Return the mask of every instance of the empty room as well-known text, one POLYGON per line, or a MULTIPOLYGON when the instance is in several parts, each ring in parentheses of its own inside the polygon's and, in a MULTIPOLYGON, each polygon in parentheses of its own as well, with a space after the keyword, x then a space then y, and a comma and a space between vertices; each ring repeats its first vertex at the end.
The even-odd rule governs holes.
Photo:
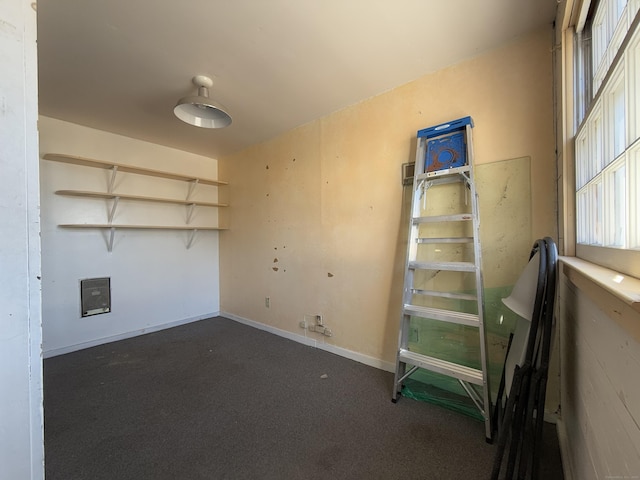
POLYGON ((636 374, 640 361, 640 121, 635 117, 640 108, 640 0, 341 1, 148 1, 10 0, 0 5, 0 169, 2 219, 0 258, 0 479, 242 479, 497 478, 594 479, 640 477, 640 391, 636 374))

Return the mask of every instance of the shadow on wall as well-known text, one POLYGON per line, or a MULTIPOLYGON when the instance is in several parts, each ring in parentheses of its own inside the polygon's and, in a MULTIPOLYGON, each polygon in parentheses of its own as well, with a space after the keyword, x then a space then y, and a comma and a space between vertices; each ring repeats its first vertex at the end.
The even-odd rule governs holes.
MULTIPOLYGON (((386 318, 387 320, 383 339, 394 339, 391 341, 387 341, 383 347, 383 359, 390 358, 394 363, 397 351, 397 343, 401 312, 400 308, 402 303, 404 276, 404 269, 407 250, 407 246, 409 230, 409 221, 411 212, 412 190, 412 185, 403 186, 401 210, 396 246, 394 254, 394 268, 391 281, 392 291, 390 292, 388 308, 386 318)), ((415 136, 411 139, 411 143, 409 151, 411 156, 405 163, 411 163, 415 161, 415 154, 417 146, 417 137, 415 136)))

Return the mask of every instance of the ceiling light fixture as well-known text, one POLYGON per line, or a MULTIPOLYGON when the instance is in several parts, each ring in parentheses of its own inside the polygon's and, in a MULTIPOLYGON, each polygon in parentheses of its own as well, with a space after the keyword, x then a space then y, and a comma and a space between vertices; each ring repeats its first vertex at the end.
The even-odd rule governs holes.
POLYGON ((203 75, 196 75, 192 80, 194 84, 198 87, 198 95, 184 97, 180 99, 174 109, 174 114, 181 120, 191 125, 204 128, 222 128, 226 127, 232 123, 232 118, 227 112, 226 107, 209 99, 209 93, 208 89, 213 85, 211 78, 203 75))

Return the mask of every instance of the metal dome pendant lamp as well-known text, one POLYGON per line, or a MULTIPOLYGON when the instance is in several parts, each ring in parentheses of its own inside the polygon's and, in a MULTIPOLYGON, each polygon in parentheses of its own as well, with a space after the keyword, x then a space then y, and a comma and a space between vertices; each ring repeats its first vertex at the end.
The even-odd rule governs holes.
POLYGON ((232 122, 232 118, 227 112, 227 108, 209 98, 209 89, 213 84, 211 78, 203 75, 196 75, 192 80, 194 84, 198 87, 198 95, 184 97, 180 99, 174 108, 174 114, 181 120, 193 126, 204 128, 223 128, 229 126, 232 122))

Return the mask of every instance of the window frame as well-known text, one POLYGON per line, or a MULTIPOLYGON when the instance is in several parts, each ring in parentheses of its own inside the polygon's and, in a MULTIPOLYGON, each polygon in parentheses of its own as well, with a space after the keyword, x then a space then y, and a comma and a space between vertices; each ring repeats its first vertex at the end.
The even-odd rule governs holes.
POLYGON ((573 228, 575 255, 579 258, 640 279, 640 237, 637 233, 640 195, 640 109, 634 109, 622 132, 625 140, 621 155, 614 155, 614 142, 606 140, 598 141, 597 137, 588 134, 594 123, 599 124, 601 129, 608 128, 606 115, 611 111, 612 97, 606 93, 612 91, 612 82, 628 82, 631 77, 635 85, 627 85, 624 96, 625 113, 629 105, 640 105, 640 12, 638 0, 629 0, 621 11, 617 1, 609 2, 619 14, 616 23, 611 9, 605 9, 604 13, 596 11, 596 0, 584 8, 590 8, 587 21, 596 13, 604 26, 598 38, 606 37, 611 40, 601 53, 603 58, 609 56, 604 62, 606 74, 602 72, 602 66, 594 65, 594 56, 591 47, 599 41, 593 31, 572 28, 574 49, 572 63, 573 89, 570 93, 574 107, 573 159, 575 180, 574 188, 565 190, 566 195, 573 195, 572 201, 566 203, 573 206, 573 221, 566 225, 573 228), (612 173, 623 164, 626 172, 626 195, 633 195, 624 211, 626 229, 630 230, 629 243, 625 249, 602 245, 611 239, 611 213, 613 197, 601 203, 602 210, 608 212, 605 216, 606 225, 600 225, 601 237, 592 238, 595 232, 592 223, 598 220, 590 214, 585 218, 579 218, 579 203, 591 201, 598 184, 603 185, 611 180, 612 173), (585 148, 593 162, 603 164, 596 178, 589 175, 576 160, 585 148), (621 16, 633 11, 633 18, 627 18, 628 31, 621 35, 621 16), (584 185, 590 185, 585 198, 579 194, 584 185), (631 179, 635 182, 635 191, 629 190, 631 179), (587 235, 591 244, 581 243, 587 235), (592 68, 600 68, 596 75, 592 75, 592 68), (619 47, 614 55, 613 51, 619 42, 619 47), (591 95, 590 89, 595 87, 596 91, 591 95), (584 78, 594 79, 585 83, 584 78), (632 54, 625 55, 627 48, 632 54))

